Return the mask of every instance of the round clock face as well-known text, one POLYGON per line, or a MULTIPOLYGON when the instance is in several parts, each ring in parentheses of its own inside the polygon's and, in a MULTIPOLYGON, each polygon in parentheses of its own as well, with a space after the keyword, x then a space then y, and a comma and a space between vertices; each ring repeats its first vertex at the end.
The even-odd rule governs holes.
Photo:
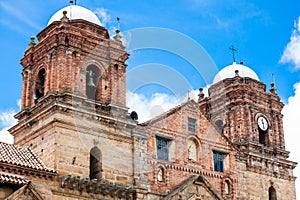
POLYGON ((268 128, 268 123, 265 117, 261 116, 258 118, 257 124, 258 122, 258 126, 262 131, 266 131, 268 128))

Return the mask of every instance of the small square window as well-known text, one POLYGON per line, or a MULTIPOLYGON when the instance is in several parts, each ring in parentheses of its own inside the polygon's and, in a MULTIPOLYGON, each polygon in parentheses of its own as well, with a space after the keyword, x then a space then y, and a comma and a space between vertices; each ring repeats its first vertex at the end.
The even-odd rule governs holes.
POLYGON ((168 160, 168 140, 164 138, 157 137, 156 139, 157 153, 157 158, 163 160, 168 160))
POLYGON ((188 118, 188 130, 192 132, 196 132, 196 119, 190 118, 188 118))

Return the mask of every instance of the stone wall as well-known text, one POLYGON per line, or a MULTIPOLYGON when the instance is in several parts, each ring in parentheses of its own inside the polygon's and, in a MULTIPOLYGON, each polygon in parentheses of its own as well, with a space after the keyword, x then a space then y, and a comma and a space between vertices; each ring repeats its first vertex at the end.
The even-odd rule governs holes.
POLYGON ((269 199, 269 195, 268 190, 272 186, 276 189, 276 195, 278 200, 282 199, 287 200, 296 200, 295 182, 295 178, 289 179, 285 179, 278 177, 271 176, 247 170, 245 162, 238 162, 237 165, 238 178, 237 189, 237 199, 249 199, 254 200, 269 199))

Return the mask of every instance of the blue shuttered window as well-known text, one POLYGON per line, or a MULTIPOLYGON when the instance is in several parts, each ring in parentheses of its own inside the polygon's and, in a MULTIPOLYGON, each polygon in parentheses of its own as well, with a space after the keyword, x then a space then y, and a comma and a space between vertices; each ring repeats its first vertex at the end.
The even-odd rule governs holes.
POLYGON ((223 157, 224 159, 224 154, 223 154, 219 152, 214 151, 213 154, 214 167, 214 171, 224 172, 224 164, 223 157))
POLYGON ((156 139, 157 153, 157 158, 163 160, 168 160, 168 140, 161 138, 157 137, 156 139))

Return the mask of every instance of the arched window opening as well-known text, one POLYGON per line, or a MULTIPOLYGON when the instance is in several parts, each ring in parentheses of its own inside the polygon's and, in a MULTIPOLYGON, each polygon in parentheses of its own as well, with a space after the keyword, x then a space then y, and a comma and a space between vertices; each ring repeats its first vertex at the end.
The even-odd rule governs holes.
POLYGON ((277 200, 276 191, 274 187, 272 185, 269 189, 269 200, 277 200))
POLYGON ((229 195, 230 193, 230 183, 227 179, 224 183, 224 194, 229 195))
POLYGON ((93 147, 90 151, 90 179, 101 179, 102 163, 102 156, 101 152, 97 147, 93 147))
POLYGON ((196 142, 197 141, 191 140, 188 143, 188 158, 189 160, 198 161, 198 146, 196 142))
POLYGON ((259 143, 264 145, 268 145, 268 134, 269 124, 267 120, 264 116, 259 116, 257 120, 258 129, 259 133, 259 143))
POLYGON ((91 65, 87 67, 86 72, 86 95, 88 99, 90 99, 95 100, 96 92, 97 87, 100 75, 100 71, 99 70, 96 66, 92 65, 91 65))
POLYGON ((160 167, 157 172, 157 179, 159 182, 163 182, 164 180, 164 169, 160 167))
POLYGON ((69 46, 69 39, 67 35, 65 38, 65 45, 68 46, 69 46))
POLYGON ((222 133, 223 131, 223 121, 222 120, 218 120, 215 122, 215 126, 217 129, 217 131, 222 133))
POLYGON ((42 68, 39 72, 36 80, 35 89, 34 93, 35 97, 36 100, 44 96, 44 90, 45 82, 46 72, 44 68, 42 68))

